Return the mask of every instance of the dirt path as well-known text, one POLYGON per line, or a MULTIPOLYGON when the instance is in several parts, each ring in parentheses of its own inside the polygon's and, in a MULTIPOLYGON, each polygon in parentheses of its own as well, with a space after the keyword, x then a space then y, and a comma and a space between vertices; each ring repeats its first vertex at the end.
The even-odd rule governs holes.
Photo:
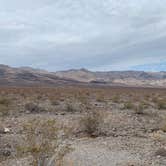
POLYGON ((157 145, 152 140, 144 138, 134 138, 114 137, 111 137, 107 138, 90 139, 90 141, 89 138, 85 139, 81 139, 77 141, 73 144, 73 151, 67 155, 66 155, 64 159, 63 166, 70 166, 68 165, 75 166, 165 166, 166 164, 166 159, 161 157, 157 156, 154 155, 156 149, 160 147, 157 145))

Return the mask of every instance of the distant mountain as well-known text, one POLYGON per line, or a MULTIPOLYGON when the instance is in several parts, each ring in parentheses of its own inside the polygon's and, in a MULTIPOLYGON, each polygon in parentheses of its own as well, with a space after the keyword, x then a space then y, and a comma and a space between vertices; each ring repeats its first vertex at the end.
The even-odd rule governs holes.
POLYGON ((78 83, 78 81, 72 80, 70 79, 60 78, 53 73, 45 71, 46 70, 35 69, 27 67, 15 68, 4 65, 0 65, 0 85, 9 86, 50 86, 66 84, 71 84, 78 83))
POLYGON ((87 85, 106 85, 133 86, 143 86, 166 87, 166 72, 154 72, 134 71, 121 71, 99 72, 94 72, 84 69, 75 70, 75 69, 71 70, 55 72, 50 72, 43 70, 39 69, 35 69, 27 67, 15 68, 5 65, 0 65, 0 85, 7 86, 46 86, 67 85, 71 85, 75 84, 82 85, 86 84, 87 85))
POLYGON ((166 72, 154 72, 134 71, 119 71, 99 72, 92 72, 85 69, 80 69, 78 70, 72 70, 56 72, 56 76, 60 77, 61 78, 71 79, 87 83, 105 84, 110 85, 116 85, 135 86, 159 86, 166 87, 166 72))

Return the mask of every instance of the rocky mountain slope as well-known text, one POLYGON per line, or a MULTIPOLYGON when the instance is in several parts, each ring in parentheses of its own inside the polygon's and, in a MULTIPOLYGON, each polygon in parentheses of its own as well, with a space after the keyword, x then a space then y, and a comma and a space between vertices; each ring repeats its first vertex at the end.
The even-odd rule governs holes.
POLYGON ((48 86, 52 85, 71 84, 79 82, 69 79, 61 78, 57 77, 54 73, 48 72, 44 70, 30 68, 28 67, 15 68, 4 65, 0 65, 0 85, 4 85, 19 86, 48 86))
POLYGON ((101 72, 92 72, 85 69, 81 69, 79 70, 72 70, 57 72, 56 75, 57 76, 61 78, 65 78, 70 79, 68 78, 75 80, 88 83, 104 84, 115 85, 120 85, 139 86, 166 86, 166 73, 165 71, 161 72, 153 72, 135 71, 119 71, 101 72))
POLYGON ((10 67, 6 65, 0 65, 0 85, 25 86, 50 86, 68 84, 87 84, 98 85, 102 84, 107 85, 112 85, 133 86, 151 86, 166 87, 166 72, 153 72, 133 71, 121 71, 99 72, 92 72, 85 69, 75 70, 71 70, 55 72, 49 72, 44 70, 29 68, 31 67, 26 67, 16 68, 10 67))

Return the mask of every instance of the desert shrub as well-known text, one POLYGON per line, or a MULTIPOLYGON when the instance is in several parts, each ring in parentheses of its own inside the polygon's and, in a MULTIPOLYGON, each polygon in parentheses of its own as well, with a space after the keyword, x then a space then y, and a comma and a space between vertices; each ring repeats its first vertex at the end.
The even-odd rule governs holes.
MULTIPOLYGON (((145 114, 144 110, 147 109, 148 109, 149 106, 148 103, 147 103, 143 101, 139 103, 134 105, 134 110, 136 114, 145 114)), ((151 113, 151 115, 152 115, 152 114, 151 113)), ((153 115, 154 115, 154 114, 153 113, 153 115)))
POLYGON ((26 137, 25 139, 26 145, 18 146, 17 149, 17 155, 22 155, 31 154, 33 157, 33 166, 43 166, 47 159, 53 155, 56 148, 57 148, 58 144, 58 129, 55 121, 53 120, 42 121, 40 120, 35 119, 35 120, 30 121, 23 126, 24 128, 25 133, 26 137))
POLYGON ((30 102, 30 103, 25 104, 25 110, 29 112, 30 113, 39 113, 47 111, 42 107, 41 108, 38 104, 30 102))
POLYGON ((124 109, 132 110, 137 114, 144 114, 144 109, 147 108, 145 104, 144 106, 144 103, 133 104, 130 102, 124 103, 124 106, 121 108, 124 109))
POLYGON ((166 124, 164 124, 161 128, 162 131, 165 132, 166 132, 166 124))
POLYGON ((97 95, 96 100, 98 102, 105 102, 105 98, 103 94, 99 94, 101 95, 97 95))
POLYGON ((78 100, 85 108, 90 109, 91 107, 89 96, 81 95, 75 98, 78 99, 78 100))
POLYGON ((128 103, 124 103, 124 105, 122 109, 134 109, 135 108, 134 104, 130 103, 132 102, 126 102, 128 103))
POLYGON ((6 98, 0 97, 0 105, 2 105, 9 106, 11 102, 10 100, 6 98))
POLYGON ((144 108, 145 108, 143 104, 141 103, 139 104, 134 106, 134 110, 136 114, 144 114, 144 108))
POLYGON ((157 100, 156 103, 157 101, 157 105, 158 109, 162 110, 160 109, 166 109, 166 101, 164 100, 157 100))
POLYGON ((154 96, 151 98, 151 100, 153 103, 157 103, 158 101, 158 97, 154 96))
POLYGON ((161 121, 160 125, 160 129, 164 132, 166 132, 166 118, 165 118, 161 121))
POLYGON ((72 103, 67 103, 65 107, 65 112, 67 112, 71 113, 80 112, 81 111, 77 106, 72 103))
POLYGON ((120 101, 120 96, 116 95, 117 96, 113 96, 112 101, 115 103, 119 103, 120 101))
POLYGON ((81 119, 81 125, 83 125, 85 133, 86 133, 90 136, 92 137, 96 137, 100 136, 107 135, 107 131, 103 129, 105 128, 103 127, 105 123, 104 120, 105 120, 104 117, 105 117, 103 113, 104 112, 98 111, 92 111, 88 113, 81 119))
POLYGON ((3 105, 0 105, 0 115, 1 117, 8 116, 10 113, 10 111, 8 107, 3 105))
POLYGON ((55 100, 52 100, 51 103, 52 105, 56 106, 60 104, 59 101, 55 100))
POLYGON ((10 113, 10 108, 9 108, 11 101, 9 99, 1 97, 0 100, 0 116, 8 116, 10 113))

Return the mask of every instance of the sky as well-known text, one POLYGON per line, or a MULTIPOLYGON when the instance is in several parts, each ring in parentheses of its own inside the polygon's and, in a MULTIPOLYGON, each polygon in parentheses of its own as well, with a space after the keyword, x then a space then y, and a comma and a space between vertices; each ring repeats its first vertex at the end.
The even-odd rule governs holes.
POLYGON ((0 64, 4 64, 16 67, 27 66, 44 69, 51 71, 84 68, 91 70, 105 71, 112 70, 135 70, 166 71, 166 0, 0 0, 0 64))

